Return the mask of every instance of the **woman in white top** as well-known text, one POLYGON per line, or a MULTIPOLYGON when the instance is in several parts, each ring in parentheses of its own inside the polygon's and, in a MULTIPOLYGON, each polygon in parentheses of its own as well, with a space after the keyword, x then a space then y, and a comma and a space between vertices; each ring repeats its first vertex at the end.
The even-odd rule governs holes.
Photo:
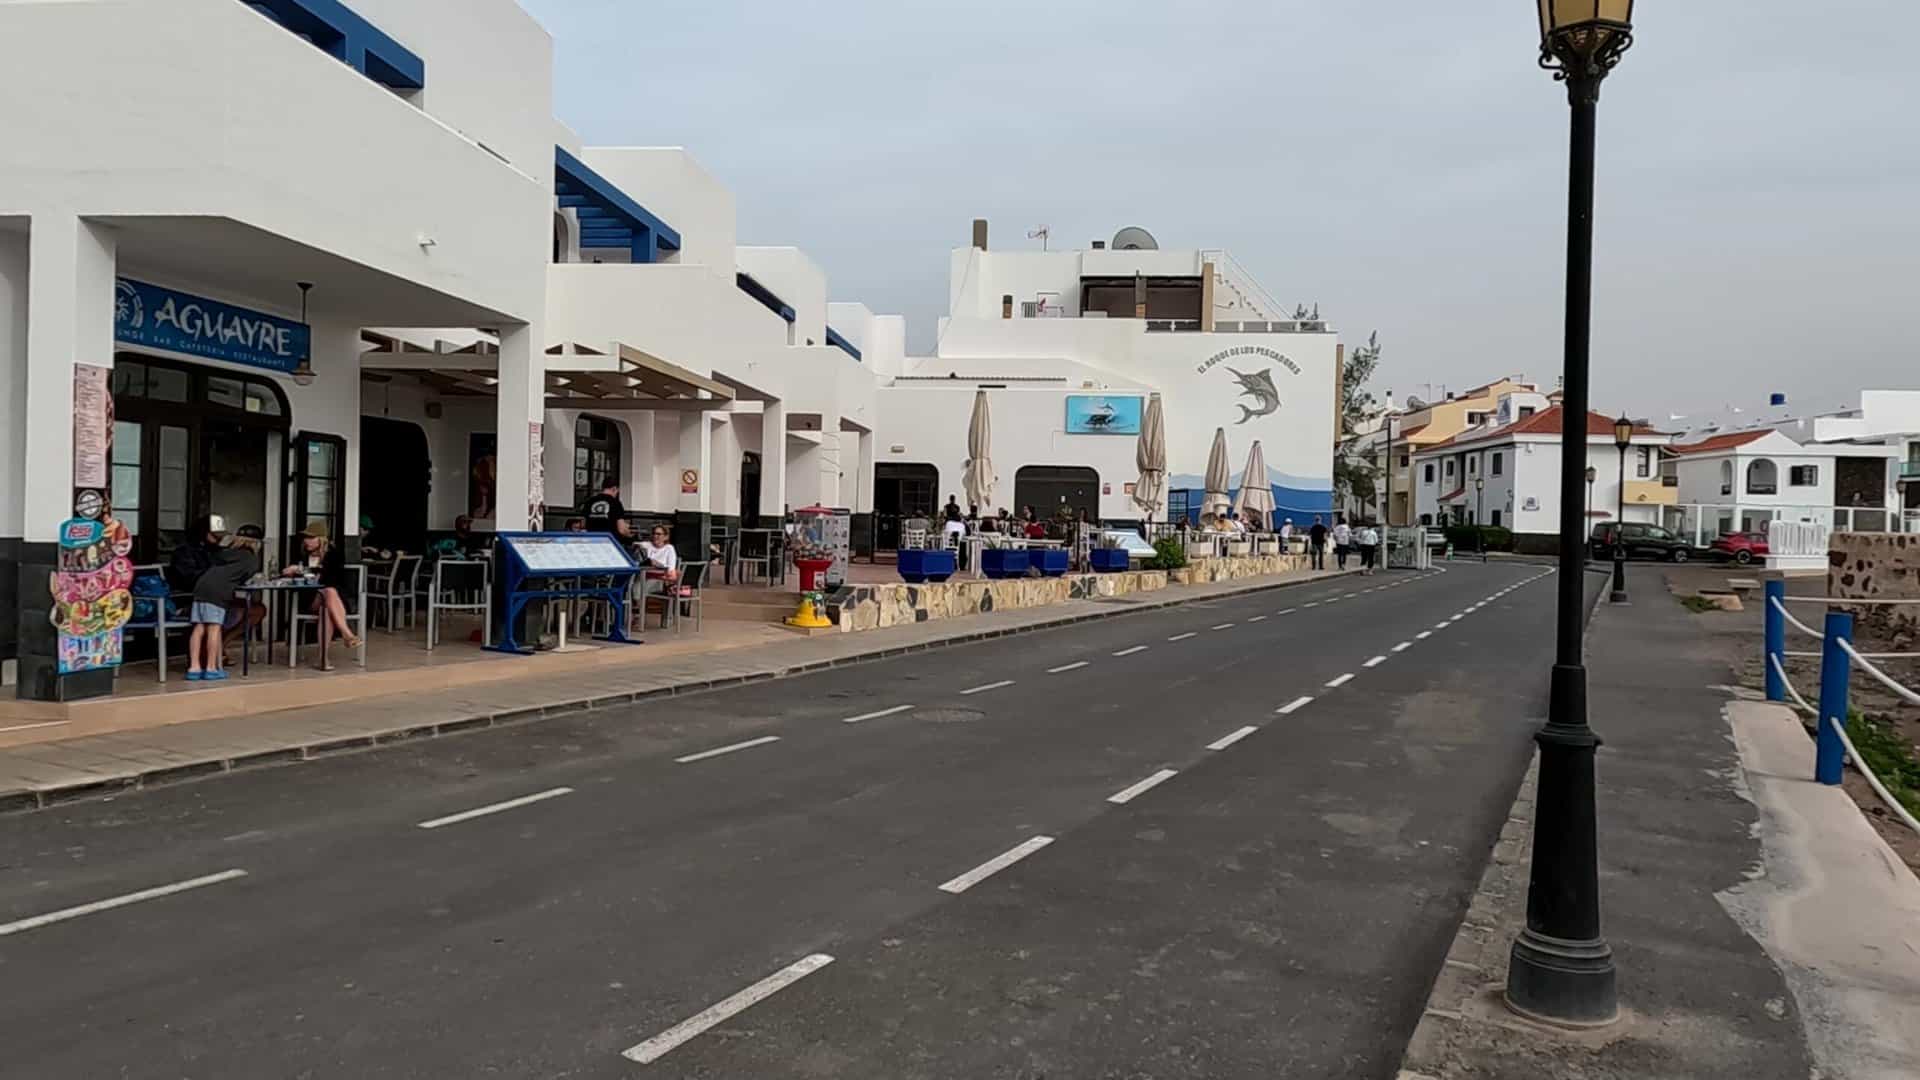
POLYGON ((645 569, 648 577, 671 582, 679 578, 679 555, 670 540, 666 526, 655 525, 648 538, 639 544, 640 555, 649 564, 645 569))
POLYGON ((1363 573, 1370 576, 1374 573, 1380 540, 1378 531, 1371 524, 1362 526, 1356 537, 1356 543, 1360 549, 1363 573))
POLYGON ((1351 528, 1343 518, 1337 520, 1330 536, 1334 545, 1338 569, 1343 570, 1347 569, 1347 561, 1353 545, 1353 533, 1351 528))

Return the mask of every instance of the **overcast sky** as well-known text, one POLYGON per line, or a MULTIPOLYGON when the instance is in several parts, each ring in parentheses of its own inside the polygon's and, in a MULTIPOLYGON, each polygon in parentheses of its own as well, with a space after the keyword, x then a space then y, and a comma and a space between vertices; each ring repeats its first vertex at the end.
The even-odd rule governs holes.
MULTIPOLYGON (((674 4, 625 0, 522 0, 556 38, 559 114, 591 144, 684 145, 738 195, 741 243, 800 245, 827 271, 832 297, 908 316, 910 349, 926 350, 945 306, 947 250, 966 242, 972 217, 989 218, 995 248, 1038 247, 1025 233, 1050 224, 1054 246, 1083 246, 1128 224, 1146 225, 1166 247, 1227 247, 1283 302, 1317 303, 1351 344, 1377 329, 1387 350, 1373 390, 1423 394, 1521 372, 1550 386, 1560 371, 1567 123, 1564 91, 1535 66, 1537 35, 1532 1, 1240 0, 1203 5, 1104 0, 929 2, 922 0, 715 0, 674 4)), ((1638 6, 1638 42, 1606 85, 1601 108, 1594 362, 1596 407, 1662 417, 1758 403, 1778 389, 1803 411, 1855 402, 1859 388, 1920 388, 1920 76, 1910 48, 1920 37, 1920 4, 1873 0, 1647 0, 1638 6)))

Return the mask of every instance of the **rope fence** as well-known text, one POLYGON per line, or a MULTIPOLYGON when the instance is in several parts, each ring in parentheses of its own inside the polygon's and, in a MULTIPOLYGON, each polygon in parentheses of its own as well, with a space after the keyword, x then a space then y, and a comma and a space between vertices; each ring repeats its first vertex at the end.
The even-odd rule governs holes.
POLYGON ((1883 605, 1920 604, 1920 600, 1853 601, 1836 598, 1802 598, 1785 596, 1785 581, 1767 581, 1765 614, 1766 696, 1769 701, 1788 703, 1817 718, 1815 780, 1826 785, 1840 784, 1846 762, 1851 761, 1877 795, 1904 825, 1920 834, 1920 823, 1888 790, 1856 750, 1846 730, 1852 669, 1856 666, 1905 701, 1920 706, 1920 693, 1898 682, 1874 664, 1874 660, 1910 657, 1914 654, 1864 654, 1853 648, 1853 613, 1831 608, 1865 602, 1883 605), (1818 706, 1810 704, 1791 683, 1782 661, 1788 656, 1822 658, 1818 706), (1784 605, 1789 600, 1828 604, 1823 631, 1817 631, 1794 617, 1784 605), (1787 626, 1822 642, 1821 652, 1788 652, 1784 646, 1787 626))

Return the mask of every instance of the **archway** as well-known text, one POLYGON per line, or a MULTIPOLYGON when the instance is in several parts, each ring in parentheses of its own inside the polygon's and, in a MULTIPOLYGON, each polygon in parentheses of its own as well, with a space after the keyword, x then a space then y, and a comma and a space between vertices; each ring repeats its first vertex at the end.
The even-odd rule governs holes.
POLYGON ((1057 513, 1063 505, 1077 515, 1082 511, 1096 521, 1099 516, 1100 479, 1097 471, 1091 467, 1071 466, 1029 465, 1019 469, 1015 476, 1013 509, 1018 513, 1020 509, 1031 505, 1043 520, 1057 513))

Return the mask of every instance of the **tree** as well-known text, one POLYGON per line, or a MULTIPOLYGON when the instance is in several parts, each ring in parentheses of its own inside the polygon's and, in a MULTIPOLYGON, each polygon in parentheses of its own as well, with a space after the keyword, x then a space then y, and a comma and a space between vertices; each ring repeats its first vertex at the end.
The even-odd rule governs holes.
POLYGON ((1365 388, 1376 370, 1382 350, 1375 330, 1370 336, 1366 345, 1352 349, 1345 359, 1342 382, 1343 396, 1341 416, 1341 431, 1337 442, 1333 476, 1336 497, 1343 501, 1350 498, 1371 507, 1376 500, 1377 470, 1354 453, 1361 436, 1359 429, 1375 416, 1377 405, 1373 395, 1365 388))

